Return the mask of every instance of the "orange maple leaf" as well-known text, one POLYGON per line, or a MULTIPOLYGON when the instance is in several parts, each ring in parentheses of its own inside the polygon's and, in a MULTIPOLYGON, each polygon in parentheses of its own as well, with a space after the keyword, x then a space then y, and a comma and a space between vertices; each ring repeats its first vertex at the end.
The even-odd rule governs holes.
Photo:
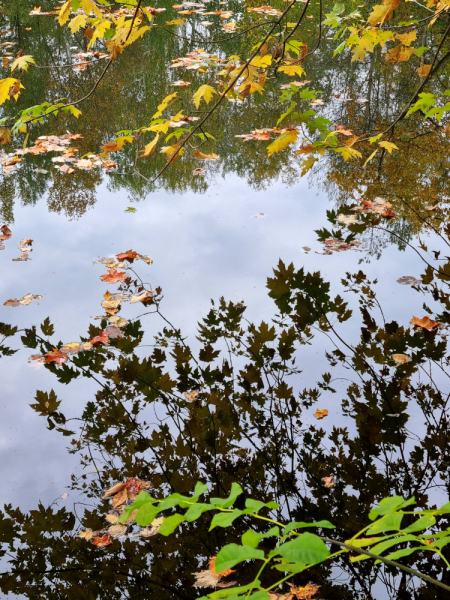
POLYGON ((94 345, 100 343, 107 345, 109 344, 109 336, 107 332, 105 331, 100 331, 99 336, 95 337, 90 340, 90 343, 94 345))
POLYGON ((46 354, 45 363, 49 363, 54 362, 60 365, 64 363, 68 360, 68 355, 54 348, 53 351, 46 354))
POLYGON ((138 253, 132 250, 129 250, 124 253, 118 254, 116 258, 120 261, 127 260, 132 263, 134 259, 139 257, 138 253))
POLYGON ((439 327, 443 328, 443 324, 440 323, 432 320, 427 315, 421 319, 417 317, 413 317, 411 321, 410 322, 411 324, 425 329, 429 331, 433 331, 435 328, 439 327))
POLYGON ((107 534, 103 536, 96 536, 93 541, 93 545, 99 547, 103 547, 111 544, 112 543, 111 538, 109 534, 107 534))
POLYGON ((109 271, 108 269, 108 274, 105 274, 99 277, 104 281, 110 283, 115 283, 121 281, 123 281, 127 276, 125 272, 120 272, 115 269, 110 269, 109 271))

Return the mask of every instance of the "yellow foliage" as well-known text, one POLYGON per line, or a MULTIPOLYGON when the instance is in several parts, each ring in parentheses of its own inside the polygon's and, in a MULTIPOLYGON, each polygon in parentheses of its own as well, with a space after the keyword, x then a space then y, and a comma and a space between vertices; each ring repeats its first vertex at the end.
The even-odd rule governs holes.
POLYGON ((288 147, 290 144, 294 144, 297 140, 299 132, 295 130, 288 130, 281 135, 273 142, 267 147, 269 158, 273 154, 281 151, 288 147))
POLYGON ((214 94, 217 94, 216 90, 212 87, 206 84, 204 84, 197 90, 193 96, 193 102, 198 110, 202 97, 208 105, 214 94))
POLYGON ((86 26, 87 22, 87 17, 85 14, 81 14, 76 16, 70 21, 69 25, 70 31, 71 29, 72 34, 76 33, 80 28, 84 28, 86 26))
POLYGON ((186 21, 185 17, 180 19, 176 19, 171 21, 168 21, 164 24, 169 25, 181 25, 185 23, 186 21))
POLYGON ((428 65, 421 62, 421 63, 418 69, 416 69, 416 73, 417 73, 419 77, 425 77, 429 74, 432 64, 428 65))
MULTIPOLYGON (((110 20, 104 19, 98 21, 95 25, 95 29, 93 34, 90 40, 88 46, 89 50, 93 45, 97 39, 103 39, 106 31, 111 28, 112 24, 110 20)), ((69 24, 69 28, 70 26, 72 24, 69 24)))
POLYGON ((336 147, 335 152, 342 154, 344 161, 348 161, 351 158, 362 158, 362 154, 360 152, 353 148, 349 147, 344 147, 342 148, 337 148, 336 147))
POLYGON ((374 44, 369 40, 364 37, 362 37, 357 43, 352 51, 353 56, 351 62, 358 60, 362 62, 367 52, 373 53, 374 48, 374 44))
POLYGON ((397 34, 396 37, 404 46, 410 46, 412 42, 416 40, 417 35, 415 30, 408 33, 402 34, 397 34))
POLYGON ((152 141, 148 144, 145 147, 141 157, 147 157, 151 155, 155 150, 158 141, 160 136, 159 132, 152 141))
POLYGON ((176 92, 167 96, 158 106, 158 110, 152 117, 152 119, 155 119, 161 117, 164 111, 172 100, 177 97, 178 93, 176 92))
POLYGON ((404 47, 400 44, 399 44, 393 48, 389 49, 387 53, 385 58, 386 62, 394 63, 405 62, 409 60, 411 56, 415 51, 415 49, 410 47, 404 47))
POLYGON ((279 66, 279 71, 286 73, 289 76, 293 76, 297 75, 300 76, 306 72, 304 70, 300 65, 296 64, 287 64, 280 67, 279 66))
POLYGON ((271 65, 272 59, 271 55, 267 55, 261 56, 257 56, 252 60, 250 64, 253 66, 262 68, 266 68, 271 65))
POLYGON ((24 55, 15 59, 11 66, 11 73, 17 68, 27 71, 29 63, 30 64, 35 64, 35 62, 32 56, 30 55, 24 55))
POLYGON ((378 149, 372 152, 372 153, 365 162, 363 166, 364 167, 372 160, 378 151, 378 149))
POLYGON ((59 10, 57 19, 59 23, 61 26, 65 24, 68 20, 70 15, 72 0, 69 0, 63 4, 59 10))
POLYGON ((17 100, 19 93, 20 88, 24 89, 24 86, 20 83, 18 79, 13 78, 9 77, 0 81, 0 105, 2 104, 11 97, 13 97, 17 100), (9 93, 15 91, 15 88, 18 88, 15 94, 11 94, 9 93))
POLYGON ((81 0, 81 5, 83 9, 86 13, 88 16, 92 11, 99 18, 100 18, 104 17, 101 11, 95 3, 90 0, 81 0))
POLYGON ((370 25, 375 26, 379 24, 382 25, 384 21, 389 19, 391 15, 392 11, 390 6, 381 5, 377 5, 373 7, 372 12, 369 16, 368 21, 367 21, 370 25))
POLYGON ((380 143, 379 141, 379 146, 387 150, 389 154, 391 154, 393 150, 398 150, 398 147, 393 143, 385 141, 381 141, 380 143))

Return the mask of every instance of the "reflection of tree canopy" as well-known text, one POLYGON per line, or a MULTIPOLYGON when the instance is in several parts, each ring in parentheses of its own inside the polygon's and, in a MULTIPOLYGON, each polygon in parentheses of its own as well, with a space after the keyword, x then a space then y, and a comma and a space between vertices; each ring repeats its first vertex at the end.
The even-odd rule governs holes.
MULTIPOLYGON (((110 344, 75 354, 66 365, 45 364, 60 382, 69 384, 74 378, 87 376, 99 384, 95 397, 87 399, 78 431, 52 393, 38 391, 33 409, 47 419, 48 427, 71 439, 70 452, 78 453, 81 465, 95 474, 72 479, 71 488, 87 498, 71 513, 63 509, 42 506, 28 514, 6 506, 1 527, 4 560, 10 564, 0 580, 3 593, 12 592, 33 598, 83 597, 87 598, 158 597, 197 598, 192 576, 224 543, 236 540, 249 526, 245 519, 236 521, 231 529, 208 532, 209 517, 182 527, 169 537, 123 539, 100 551, 77 537, 78 528, 103 529, 109 503, 96 500, 110 484, 134 476, 150 481, 157 496, 173 491, 188 493, 197 479, 208 482, 215 495, 225 495, 233 481, 239 481, 250 497, 280 502, 282 518, 311 521, 327 518, 337 526, 335 537, 345 541, 364 526, 371 506, 387 495, 415 496, 419 507, 435 506, 448 491, 449 441, 445 384, 448 357, 446 333, 406 328, 395 322, 385 323, 372 284, 362 272, 347 276, 344 287, 358 296, 362 320, 359 340, 353 346, 342 332, 340 323, 357 320, 345 301, 330 294, 330 286, 320 276, 280 264, 266 284, 280 314, 273 320, 256 325, 245 322, 245 305, 220 301, 199 325, 197 346, 188 345, 181 332, 166 322, 150 353, 141 344, 153 331, 144 330, 140 321, 129 322, 122 337, 111 339, 110 344), (306 349, 318 342, 321 331, 332 341, 326 352, 328 371, 310 388, 307 374, 301 374, 306 349), (316 422, 311 415, 326 402, 330 421, 316 422), (405 354, 412 359, 401 366, 392 359, 393 354, 405 354), (337 482, 327 489, 322 479, 333 475, 337 482), (411 429, 410 418, 424 427, 411 429), (331 423, 342 411, 342 424, 331 423), (199 392, 194 399, 184 393, 199 392)), ((321 598, 384 598, 387 588, 392 598, 410 598, 414 581, 406 574, 398 576, 390 568, 367 561, 354 563, 343 557, 339 565, 341 577, 326 564, 293 577, 297 585, 311 580, 321 585, 321 598)), ((443 305, 438 321, 450 324, 447 266, 428 267, 421 281, 426 303, 430 294, 443 305)), ((416 569, 447 582, 450 576, 443 566, 427 556, 417 555, 403 560, 416 569)), ((23 332, 22 343, 44 354, 63 344, 48 343, 34 327, 23 332)), ((414 598, 444 598, 442 591, 421 587, 415 589, 414 598)), ((2 324, 0 333, 12 342, 18 330, 2 324)), ((242 583, 255 574, 252 565, 236 574, 242 583)), ((46 322, 41 330, 51 336, 54 329, 46 322)), ((149 308, 157 316, 161 314, 158 302, 149 308)), ((98 328, 91 326, 87 339, 98 334, 98 328)))

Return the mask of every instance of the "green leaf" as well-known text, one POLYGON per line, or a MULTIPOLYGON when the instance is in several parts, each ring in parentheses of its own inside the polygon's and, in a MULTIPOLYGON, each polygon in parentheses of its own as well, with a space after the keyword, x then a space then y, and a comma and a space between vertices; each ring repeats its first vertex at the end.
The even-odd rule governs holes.
MULTIPOLYGON (((415 551, 427 549, 422 546, 419 547, 411 548, 410 548, 399 550, 393 553, 386 556, 385 558, 387 558, 391 560, 396 560, 403 557, 408 556, 414 553, 415 551)), ((374 564, 378 564, 383 561, 377 560, 376 560, 374 564)))
POLYGON ((312 527, 317 527, 333 529, 335 526, 327 520, 323 520, 318 522, 313 523, 299 522, 292 522, 287 525, 283 530, 283 534, 286 534, 295 529, 301 528, 312 527))
POLYGON ((295 563, 316 564, 322 562, 327 559, 330 553, 324 542, 316 535, 306 532, 300 536, 283 544, 277 549, 277 553, 289 561, 295 563))
POLYGON ((289 563, 285 562, 285 563, 278 564, 273 567, 274 568, 279 571, 292 573, 293 574, 298 573, 304 570, 307 566, 306 564, 302 563, 289 563))
POLYGON ((217 526, 225 528, 232 524, 234 520, 243 514, 242 510, 235 509, 231 512, 222 512, 215 514, 213 518, 210 526, 209 531, 212 531, 217 526))
MULTIPOLYGON (((260 588, 260 580, 256 579, 248 585, 218 590, 208 595, 208 599, 215 600, 228 597, 235 595, 237 596, 247 592, 251 591, 256 588, 260 588)), ((197 600, 202 600, 201 598, 197 600)))
POLYGON ((159 531, 161 535, 167 536, 173 533, 180 523, 184 522, 184 515, 176 514, 166 518, 161 525, 159 531))
POLYGON ((407 533, 421 531, 425 530, 432 526, 436 523, 436 519, 431 515, 425 515, 412 524, 406 528, 401 531, 407 533))
MULTIPOLYGON (((135 519, 138 524, 142 526, 146 526, 150 524, 156 518, 160 511, 159 505, 154 505, 150 503, 146 503, 139 509, 136 515, 135 519)), ((134 510, 134 506, 130 507, 134 510)))
POLYGON ((128 207, 124 212, 128 213, 132 213, 136 212, 136 209, 132 207, 128 207))
POLYGON ((241 546, 233 543, 227 545, 220 550, 216 558, 215 566, 216 572, 220 573, 246 560, 256 559, 259 560, 264 560, 265 556, 262 550, 255 549, 250 546, 241 546))
POLYGON ((242 539, 242 544, 250 546, 256 549, 261 540, 266 538, 275 536, 279 537, 280 535, 279 526, 273 527, 265 533, 261 534, 253 531, 254 530, 249 530, 243 534, 242 539))
POLYGON ((230 494, 228 498, 224 499, 218 498, 211 498, 210 500, 211 504, 225 508, 232 506, 238 496, 243 493, 241 486, 237 483, 233 482, 231 488, 230 494))
POLYGON ((196 503, 189 508, 184 515, 184 519, 189 522, 197 520, 203 513, 213 509, 214 508, 212 505, 208 504, 196 503))
POLYGON ((125 507, 124 512, 118 521, 120 523, 126 521, 127 519, 134 510, 139 509, 145 505, 153 506, 153 504, 155 501, 148 492, 141 491, 131 506, 125 507))
POLYGON ((260 501, 252 499, 246 499, 245 503, 245 507, 249 510, 255 513, 259 512, 262 508, 267 507, 267 508, 276 510, 281 506, 275 502, 272 502, 264 503, 260 501))
POLYGON ((383 532, 392 530, 399 531, 401 528, 401 523, 404 513, 400 511, 400 513, 389 514, 383 517, 374 523, 367 531, 367 535, 375 535, 383 532))
MULTIPOLYGON (((412 541, 416 540, 415 536, 409 535, 407 536, 398 536, 382 542, 374 546, 370 551, 375 554, 380 555, 386 550, 399 543, 404 542, 412 541)), ((355 562, 372 558, 366 555, 361 555, 352 559, 352 562, 355 562)))
POLYGON ((401 496, 394 496, 392 497, 385 498, 380 501, 379 506, 375 508, 370 511, 369 516, 370 520, 375 520, 377 516, 381 516, 391 514, 395 512, 400 509, 415 503, 414 496, 410 499, 405 501, 401 496))
POLYGON ((194 498, 195 496, 199 496, 203 494, 208 493, 208 488, 206 484, 202 482, 197 482, 194 489, 193 494, 194 498))
POLYGON ((269 600, 270 598, 269 594, 265 591, 264 590, 260 590, 256 592, 249 597, 249 600, 269 600))

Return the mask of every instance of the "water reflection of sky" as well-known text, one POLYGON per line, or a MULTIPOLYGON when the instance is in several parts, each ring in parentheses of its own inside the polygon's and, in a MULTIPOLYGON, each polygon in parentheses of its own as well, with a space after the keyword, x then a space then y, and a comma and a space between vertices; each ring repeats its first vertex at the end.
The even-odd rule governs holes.
MULTIPOLYGON (((266 293, 265 282, 279 258, 310 271, 321 271, 337 294, 340 290, 340 279, 347 271, 356 272, 362 253, 350 251, 330 256, 315 254, 321 248, 314 230, 325 225, 325 210, 331 207, 326 196, 309 187, 305 178, 290 188, 276 183, 264 191, 255 192, 235 176, 217 182, 203 195, 194 194, 174 195, 158 191, 136 206, 137 213, 124 214, 129 203, 125 193, 107 191, 106 184, 99 188, 97 204, 78 220, 68 220, 65 216, 48 211, 44 197, 36 206, 16 206, 11 238, 2 254, 1 302, 29 293, 46 295, 40 302, 14 308, 0 306, 0 320, 21 327, 40 324, 48 315, 56 327, 54 339, 72 343, 85 335, 92 316, 103 314, 100 303, 105 290, 115 291, 117 285, 107 285, 98 278, 105 270, 102 265, 92 263, 99 257, 131 249, 153 257, 154 265, 135 263, 137 272, 154 286, 160 285, 165 293, 161 311, 187 335, 194 337, 197 322, 209 310, 211 298, 217 299, 221 296, 236 301, 244 300, 248 307, 247 318, 256 321, 274 315, 273 303, 266 293), (34 238, 32 261, 12 262, 19 254, 18 244, 22 238, 34 238), (266 218, 251 218, 254 213, 266 213, 266 218), (312 252, 305 254, 303 246, 312 247, 312 252)), ((65 451, 71 439, 45 429, 45 421, 30 408, 36 390, 55 390, 66 414, 79 414, 96 389, 96 384, 84 378, 75 379, 69 387, 61 384, 44 368, 35 371, 26 363, 32 349, 22 349, 12 357, 4 358, 0 363, 2 387, 0 446, 3 458, 3 483, 0 500, 27 509, 35 507, 37 500, 50 503, 63 492, 71 472, 80 473, 76 458, 65 451)), ((400 286, 396 281, 402 275, 420 275, 424 265, 412 251, 401 252, 394 246, 388 246, 379 260, 361 266, 370 278, 380 280, 377 290, 387 320, 396 319, 406 326, 413 314, 422 315, 422 298, 409 287, 400 286)), ((301 350, 300 363, 310 383, 328 369, 323 355, 324 341, 301 350)), ((322 422, 325 427, 339 424, 340 395, 323 398, 320 408, 332 408, 333 420, 322 422)), ((124 304, 120 315, 131 319, 145 311, 135 305, 124 304)), ((162 328, 162 322, 146 321, 152 335, 162 328)), ((345 336, 348 340, 359 332, 346 325, 345 336)), ((346 294, 344 299, 354 302, 353 294, 346 294)), ((12 348, 20 347, 14 340, 12 348)))

